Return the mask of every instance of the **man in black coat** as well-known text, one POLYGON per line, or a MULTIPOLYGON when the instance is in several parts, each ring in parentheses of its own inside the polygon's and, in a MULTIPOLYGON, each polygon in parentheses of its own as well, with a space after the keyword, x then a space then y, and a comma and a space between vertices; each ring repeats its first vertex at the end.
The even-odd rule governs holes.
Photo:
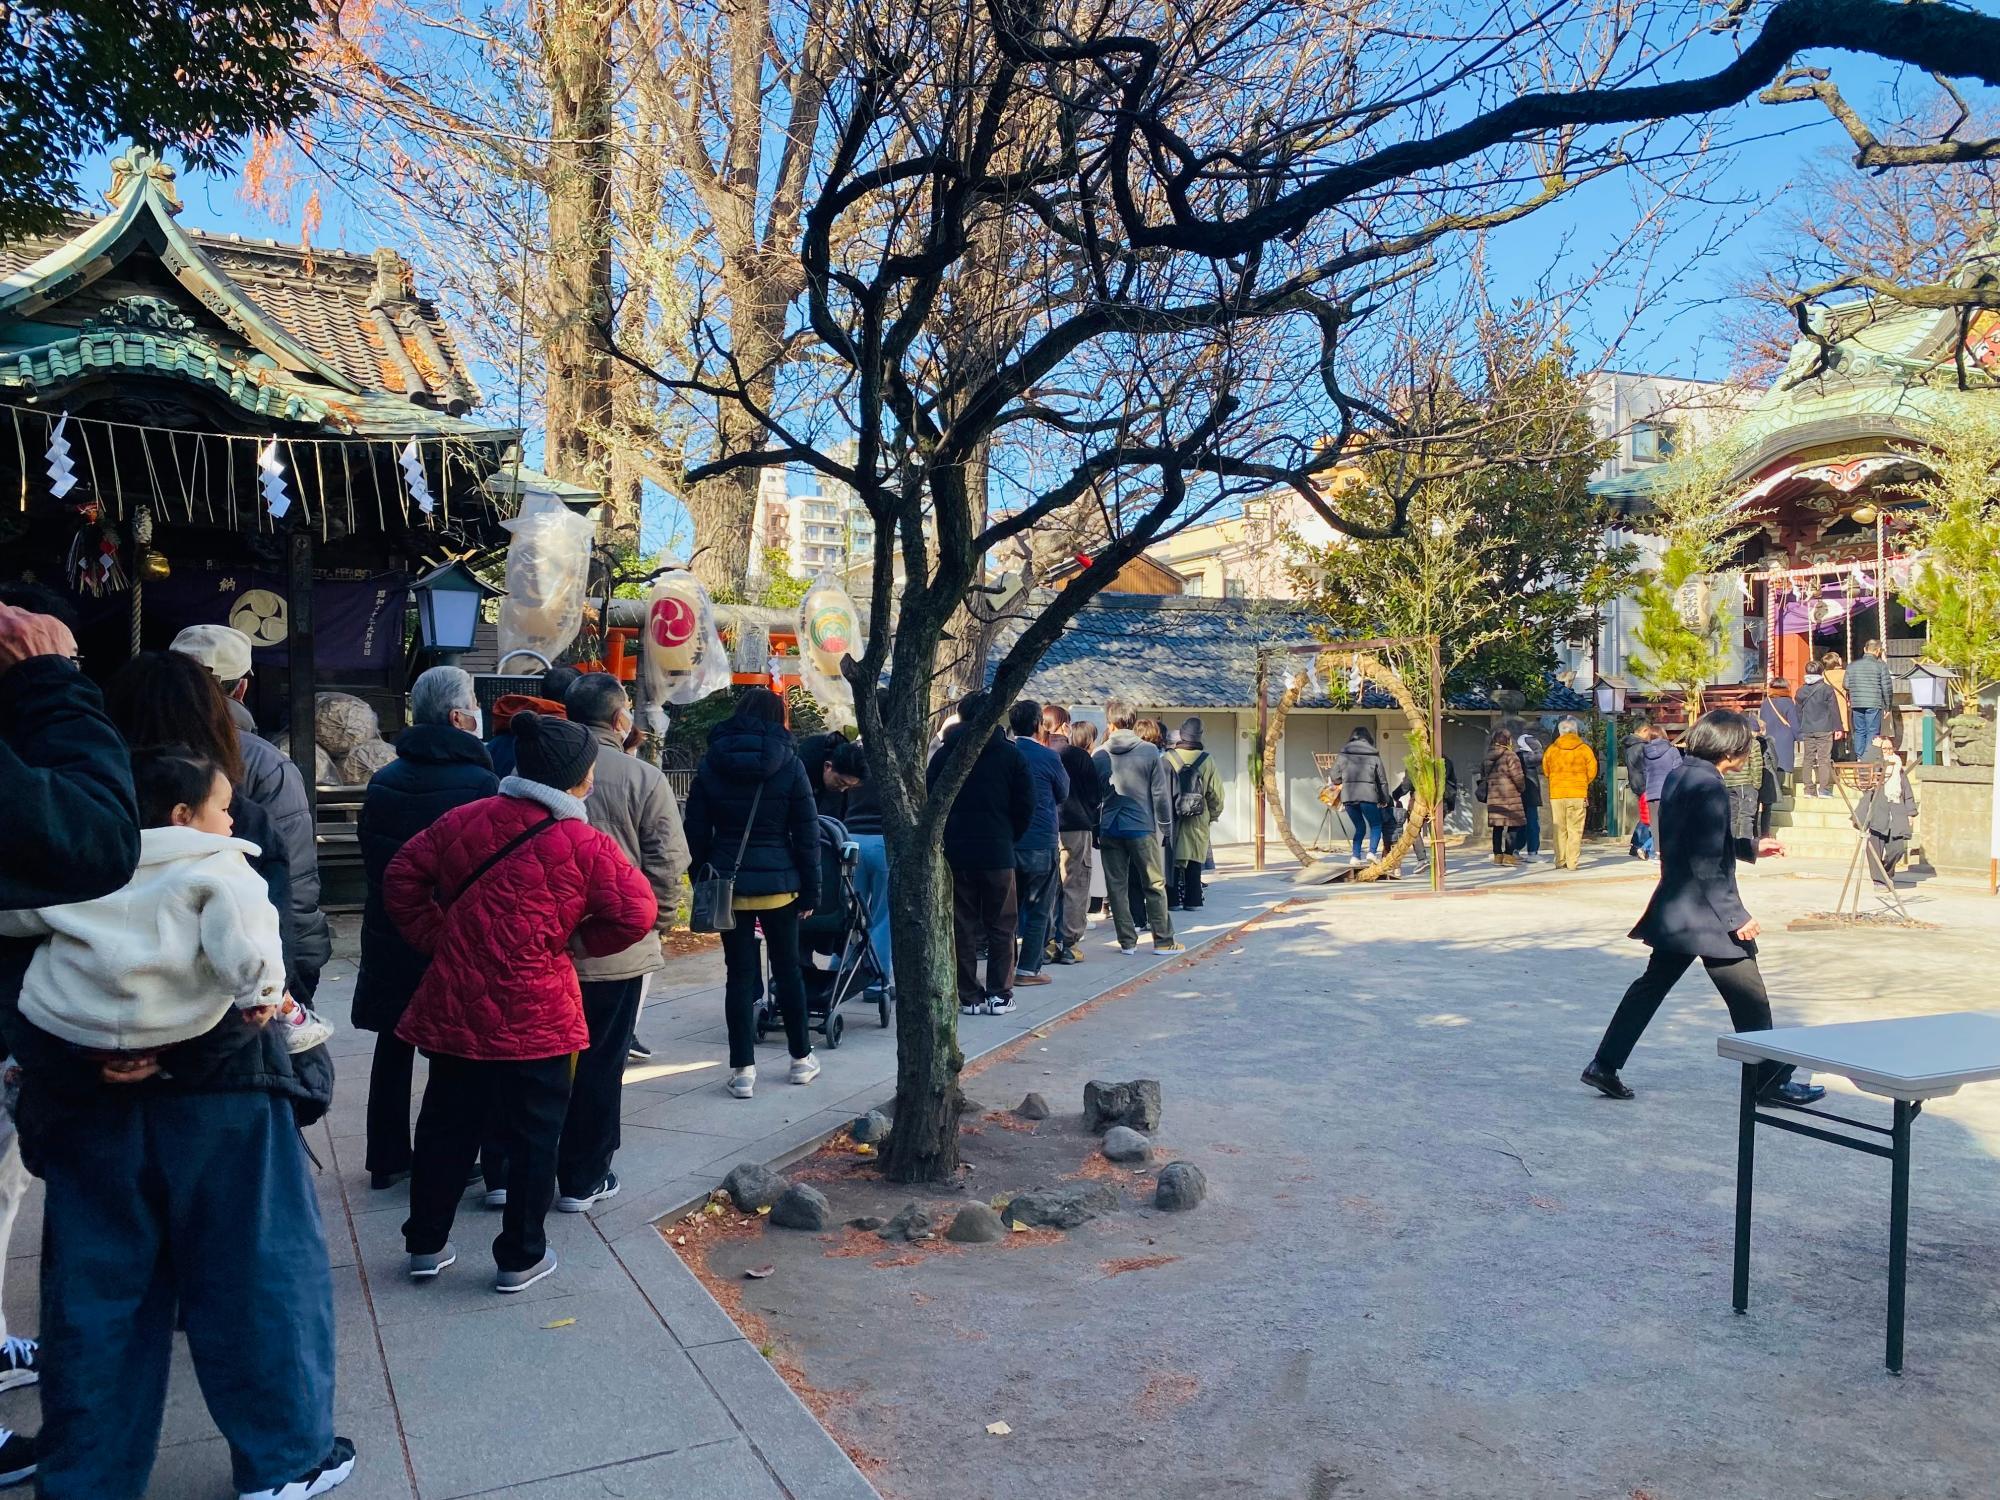
MULTIPOLYGON (((1667 777, 1653 817, 1661 867, 1659 883, 1631 936, 1652 948, 1647 968, 1628 988, 1581 1080, 1610 1098, 1628 1101, 1635 1096, 1619 1074, 1669 990, 1698 961, 1723 999, 1736 1031, 1766 1030, 1773 1025, 1771 1006, 1756 958, 1760 925, 1743 904, 1736 880, 1737 853, 1724 777, 1749 762, 1754 734, 1748 718, 1731 710, 1710 710, 1689 729, 1680 746, 1685 759, 1667 777)), ((1824 1096, 1825 1088, 1791 1081, 1791 1067, 1765 1064, 1758 1085, 1766 1103, 1807 1105, 1824 1096)))
MULTIPOLYGON (((10 585, 0 592, 0 785, 0 799, 8 809, 7 837, 0 841, 0 909, 28 909, 95 899, 124 886, 136 869, 141 839, 126 745, 105 713, 98 689, 76 668, 77 647, 61 602, 29 586, 10 585)), ((28 1186, 12 1115, 0 1113, 0 1270, 4 1270, 14 1219, 28 1186)), ((0 1426, 0 1476, 15 1484, 36 1472, 36 1439, 0 1426)), ((0 941, 0 999, 10 1011, 36 944, 31 941, 0 941)), ((0 1376, 9 1387, 38 1379, 38 1351, 33 1341, 8 1338, 0 1355, 0 1376)))
POLYGON ((0 851, 0 909, 23 909, 95 899, 123 886, 135 870, 139 851, 139 830, 126 746, 105 713, 99 691, 76 667, 77 644, 68 626, 52 614, 0 602, 0 795, 8 809, 7 837, 0 851))
POLYGON ((417 679, 410 696, 411 724, 396 740, 397 759, 369 781, 357 828, 367 884, 359 967, 351 1013, 355 1026, 377 1032, 368 1099, 366 1162, 373 1188, 387 1188, 407 1178, 411 1165, 410 1104, 414 1049, 395 1035, 395 1029, 430 960, 406 942, 382 906, 382 882, 386 870, 405 843, 453 808, 497 794, 497 782, 486 749, 475 735, 479 720, 472 678, 456 666, 431 667, 417 679))
MULTIPOLYGON (((1021 752, 996 724, 947 814, 942 847, 953 874, 953 916, 960 1014, 1003 1014, 1012 1010, 1018 913, 1014 844, 1030 827, 1035 810, 1033 783, 1021 752), (986 981, 981 989, 977 953, 982 939, 986 948, 986 981)), ((986 709, 986 694, 975 691, 960 704, 960 722, 947 731, 927 771, 927 785, 934 785, 972 721, 986 709)))

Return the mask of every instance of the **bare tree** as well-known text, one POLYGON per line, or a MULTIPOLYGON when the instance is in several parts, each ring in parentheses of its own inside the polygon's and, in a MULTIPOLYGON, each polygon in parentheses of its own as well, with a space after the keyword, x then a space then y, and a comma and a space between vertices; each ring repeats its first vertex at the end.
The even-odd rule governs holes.
MULTIPOLYGON (((888 676, 885 711, 867 690, 855 694, 898 878, 893 919, 900 1010, 897 1128, 886 1168, 898 1180, 941 1180, 955 1170, 958 1052, 941 824, 986 734, 1059 632, 1116 571, 1153 541, 1248 489, 1287 484, 1333 525, 1357 537, 1402 531, 1412 496, 1393 495, 1379 523, 1348 516, 1312 481, 1354 453, 1397 445, 1423 378, 1373 382, 1399 358, 1377 315, 1399 289, 1452 275, 1452 248, 1612 172, 1657 171, 1696 147, 1690 118, 1746 101, 1808 47, 1869 51, 1991 83, 2000 77, 2000 22, 1953 8, 1854 0, 1786 0, 1711 13, 1641 10, 1582 3, 1457 23, 1447 11, 1414 19, 1389 6, 1183 0, 1160 11, 1125 0, 864 0, 841 28, 824 101, 830 131, 803 186, 802 284, 789 333, 813 344, 780 401, 761 387, 763 345, 740 352, 718 337, 689 368, 651 371, 677 397, 739 409, 760 440, 690 456, 689 477, 706 482, 772 463, 800 464, 854 488, 877 522, 871 640, 849 675, 863 689, 888 676), (990 707, 926 773, 926 701, 946 632, 989 556, 1084 502, 1098 507, 1103 544, 1044 599, 992 666, 990 707), (979 470, 1009 479, 1011 503, 982 509, 979 470), (1003 245, 1005 277, 981 280, 980 246, 1003 245)), ((1427 473, 1464 471, 1496 445, 1474 422, 1461 432, 1422 423, 1427 473)), ((694 327, 714 333, 723 320, 698 308, 694 327)))
MULTIPOLYGON (((775 9, 770 0, 636 0, 629 63, 634 98, 641 117, 658 128, 663 149, 665 214, 684 228, 701 288, 699 320, 685 331, 690 352, 680 366, 693 369, 723 350, 739 400, 691 399, 683 415, 701 430, 690 438, 716 459, 755 450, 764 436, 758 415, 782 405, 781 374, 800 344, 787 324, 805 283, 798 256, 805 187, 820 134, 826 78, 831 70, 830 0, 808 0, 794 9, 775 9)), ((701 476, 688 476, 684 496, 700 545, 693 569, 715 591, 740 592, 747 571, 758 478, 755 466, 711 465, 701 476)))
MULTIPOLYGON (((1799 76, 1764 92, 1769 102, 1824 104, 1851 134, 1850 148, 1830 147, 1809 163, 1779 201, 1766 242, 1733 289, 1742 309, 1724 322, 1724 335, 1735 351, 1737 372, 1746 379, 1767 380, 1782 369, 1800 333, 1802 311, 1818 300, 1847 292, 1872 291, 1891 309, 1918 288, 1940 288, 2000 218, 2000 115, 1978 114, 1954 91, 1941 87, 1909 113, 1878 131, 1864 122, 1821 72, 1799 76), (1883 158, 1884 149, 1911 153, 1883 158)), ((1965 288, 1950 288, 1949 305, 1965 306, 1965 288)))

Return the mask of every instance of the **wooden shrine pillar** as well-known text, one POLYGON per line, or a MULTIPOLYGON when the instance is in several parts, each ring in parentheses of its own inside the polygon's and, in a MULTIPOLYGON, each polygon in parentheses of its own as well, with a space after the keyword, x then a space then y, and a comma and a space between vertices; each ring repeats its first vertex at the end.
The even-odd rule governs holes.
POLYGON ((288 534, 287 565, 287 673, 289 693, 289 739, 291 756, 301 773, 310 809, 317 815, 316 764, 316 713, 313 586, 314 546, 311 530, 301 521, 288 534))

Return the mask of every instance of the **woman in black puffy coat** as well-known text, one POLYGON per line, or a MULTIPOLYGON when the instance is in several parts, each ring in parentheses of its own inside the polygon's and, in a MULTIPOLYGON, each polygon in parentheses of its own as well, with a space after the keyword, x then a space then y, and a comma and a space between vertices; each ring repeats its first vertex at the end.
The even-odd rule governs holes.
POLYGON ((745 693, 732 717, 713 731, 686 804, 685 828, 697 881, 711 874, 734 877, 735 926, 722 934, 726 970, 725 1003, 732 1071, 727 1086, 734 1098, 752 1098, 755 1080, 755 1008, 759 987, 757 931, 761 927, 770 962, 773 991, 785 1025, 791 1058, 789 1082, 809 1085, 821 1068, 809 1044, 799 944, 799 924, 819 902, 818 810, 806 772, 783 721, 784 701, 767 688, 752 688, 745 693))

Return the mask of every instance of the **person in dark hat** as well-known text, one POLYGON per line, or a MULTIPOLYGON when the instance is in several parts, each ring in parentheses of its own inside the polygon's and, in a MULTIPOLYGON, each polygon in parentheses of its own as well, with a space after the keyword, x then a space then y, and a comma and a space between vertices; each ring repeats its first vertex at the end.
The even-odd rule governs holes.
POLYGON ((1212 852, 1213 826, 1224 807, 1223 786, 1214 762, 1204 749, 1202 720, 1191 715, 1180 724, 1175 746, 1164 758, 1172 785, 1174 816, 1171 860, 1167 869, 1168 903, 1186 911, 1203 906, 1202 871, 1212 852))
POLYGON ((410 1208, 404 1231, 412 1279, 433 1279, 457 1259, 448 1235, 484 1131, 508 1162, 502 1229, 493 1244, 497 1292, 520 1292, 556 1269, 544 1224, 556 1192, 557 1157, 576 1062, 590 1038, 575 961, 620 953, 654 930, 658 909, 653 888, 611 837, 589 824, 583 800, 593 788, 599 743, 587 727, 525 709, 512 719, 518 771, 500 780, 498 795, 455 808, 403 846, 383 877, 383 906, 411 946, 431 958, 395 1034, 426 1055, 430 1071, 413 1143, 410 1208))

